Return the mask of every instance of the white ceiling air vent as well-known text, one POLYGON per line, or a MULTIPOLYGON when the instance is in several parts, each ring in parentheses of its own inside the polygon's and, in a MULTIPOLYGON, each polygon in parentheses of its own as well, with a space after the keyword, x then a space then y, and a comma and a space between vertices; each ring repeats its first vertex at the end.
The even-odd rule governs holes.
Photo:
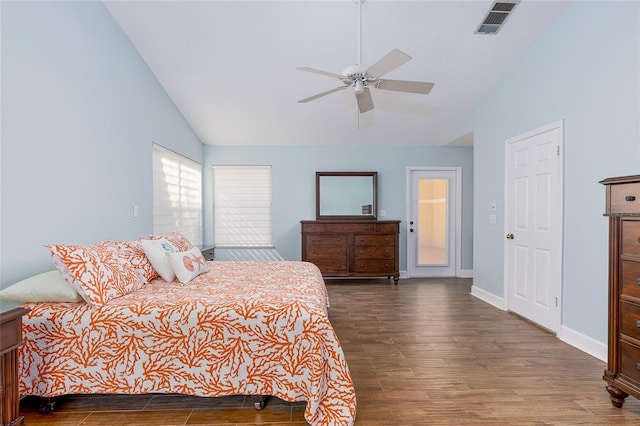
POLYGON ((475 34, 496 34, 502 26, 520 0, 506 0, 501 1, 496 1, 493 5, 476 31, 475 34))

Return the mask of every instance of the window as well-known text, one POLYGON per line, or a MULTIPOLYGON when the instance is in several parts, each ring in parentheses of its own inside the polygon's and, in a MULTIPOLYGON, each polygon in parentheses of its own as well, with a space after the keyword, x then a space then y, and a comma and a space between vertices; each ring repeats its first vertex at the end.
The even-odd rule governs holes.
POLYGON ((153 148, 153 234, 166 234, 176 231, 182 233, 195 245, 200 245, 202 241, 202 196, 201 165, 187 158, 155 144, 153 148))
POLYGON ((216 247, 272 247, 271 201, 271 166, 213 166, 213 198, 214 238, 216 247))

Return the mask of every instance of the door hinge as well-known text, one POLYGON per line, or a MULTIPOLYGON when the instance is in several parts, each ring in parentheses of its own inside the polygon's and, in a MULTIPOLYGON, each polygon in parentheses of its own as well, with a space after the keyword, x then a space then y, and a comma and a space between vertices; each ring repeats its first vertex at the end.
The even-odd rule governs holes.
POLYGON ((555 306, 557 309, 558 305, 558 297, 555 297, 555 306))
POLYGON ((560 148, 558 144, 557 146, 557 156, 561 155, 560 154, 560 148))

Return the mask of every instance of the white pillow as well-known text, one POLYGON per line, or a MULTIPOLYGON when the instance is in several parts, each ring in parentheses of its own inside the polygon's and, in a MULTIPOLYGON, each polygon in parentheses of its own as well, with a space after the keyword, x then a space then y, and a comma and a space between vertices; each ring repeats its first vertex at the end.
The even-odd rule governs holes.
POLYGON ((194 247, 187 251, 169 254, 169 261, 178 279, 181 283, 186 283, 197 276, 209 270, 206 261, 198 247, 194 247))
POLYGON ((171 265, 169 262, 169 253, 177 253, 180 251, 164 237, 159 239, 151 240, 147 239, 139 240, 147 257, 156 271, 164 280, 169 282, 175 280, 175 274, 171 265))
POLYGON ((54 270, 33 276, 12 285, 0 291, 0 299, 21 302, 79 302, 83 301, 82 297, 78 294, 64 278, 58 270, 54 270))

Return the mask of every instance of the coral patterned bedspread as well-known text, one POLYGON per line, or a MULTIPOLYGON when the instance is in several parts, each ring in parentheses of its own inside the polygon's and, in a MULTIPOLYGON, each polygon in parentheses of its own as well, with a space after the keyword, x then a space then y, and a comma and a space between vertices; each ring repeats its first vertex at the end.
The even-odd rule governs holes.
POLYGON ((175 393, 214 397, 237 394, 274 396, 289 401, 307 401, 305 419, 312 425, 350 425, 354 423, 356 407, 355 391, 341 346, 328 317, 328 297, 323 279, 317 267, 307 262, 216 262, 207 262, 211 270, 185 284, 155 280, 136 292, 118 298, 97 309, 82 303, 41 303, 24 305, 32 310, 24 319, 23 331, 25 343, 20 349, 20 395, 57 396, 68 394, 120 394, 175 393))

